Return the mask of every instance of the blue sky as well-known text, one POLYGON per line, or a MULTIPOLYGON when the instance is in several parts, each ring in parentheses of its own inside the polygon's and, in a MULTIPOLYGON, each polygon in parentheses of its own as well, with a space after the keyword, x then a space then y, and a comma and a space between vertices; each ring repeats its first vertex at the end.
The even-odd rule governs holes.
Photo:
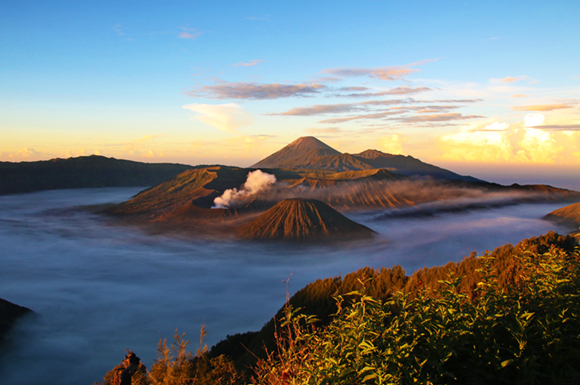
POLYGON ((509 169, 515 175, 548 169, 572 179, 580 160, 580 5, 577 1, 542 2, 370 1, 264 2, 260 1, 13 1, 0 4, 0 160, 17 161, 95 154, 152 162, 215 163, 248 166, 299 137, 312 134, 342 152, 357 153, 369 148, 408 155, 464 173, 486 176, 509 169))

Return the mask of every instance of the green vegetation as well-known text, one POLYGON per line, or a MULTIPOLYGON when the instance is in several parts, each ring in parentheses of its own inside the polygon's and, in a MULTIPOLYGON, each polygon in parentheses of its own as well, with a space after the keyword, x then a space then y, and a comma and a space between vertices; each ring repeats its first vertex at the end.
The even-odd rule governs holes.
POLYGON ((159 344, 159 357, 146 379, 151 384, 221 384, 225 383, 282 384, 488 384, 493 382, 511 384, 574 384, 580 381, 580 373, 575 366, 580 359, 580 250, 574 248, 574 238, 549 234, 522 241, 517 246, 507 245, 478 257, 472 254, 461 262, 418 271, 408 278, 400 267, 377 270, 365 268, 344 277, 316 281, 294 295, 276 317, 259 332, 230 337, 208 352, 200 346, 196 356, 186 352, 187 343, 177 332, 173 358, 164 341, 159 344), (235 344, 241 341, 252 351, 259 341, 266 347, 251 363, 235 344), (172 367, 191 367, 182 375, 172 367))

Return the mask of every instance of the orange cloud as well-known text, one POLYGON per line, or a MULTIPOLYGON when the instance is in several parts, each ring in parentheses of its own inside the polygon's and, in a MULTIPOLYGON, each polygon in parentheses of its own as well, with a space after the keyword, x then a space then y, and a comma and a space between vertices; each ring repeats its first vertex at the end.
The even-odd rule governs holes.
POLYGON ((511 96, 514 98, 527 97, 527 95, 520 94, 516 94, 511 96))
POLYGON ((398 119, 405 122, 433 122, 442 121, 461 120, 479 118, 483 118, 483 116, 475 115, 471 115, 465 116, 460 113, 445 113, 441 114, 437 114, 425 115, 414 116, 398 119))
POLYGON ((546 104, 542 105, 520 106, 514 106, 513 105, 512 110, 517 111, 550 111, 560 109, 572 108, 572 105, 567 103, 560 103, 558 104, 546 104))

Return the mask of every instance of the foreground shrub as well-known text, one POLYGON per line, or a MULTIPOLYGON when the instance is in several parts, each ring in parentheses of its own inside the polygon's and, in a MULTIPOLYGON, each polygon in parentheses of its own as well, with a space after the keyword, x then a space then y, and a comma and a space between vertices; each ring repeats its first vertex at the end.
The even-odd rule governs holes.
POLYGON ((435 384, 486 384, 493 383, 520 384, 575 384, 580 382, 580 374, 575 366, 580 360, 580 288, 578 251, 571 253, 554 248, 541 255, 527 252, 514 259, 510 267, 513 280, 509 286, 499 284, 493 256, 479 257, 481 278, 471 296, 459 291, 462 278, 452 276, 440 282, 444 288, 436 293, 425 287, 412 296, 399 291, 386 300, 378 300, 366 294, 363 290, 336 297, 338 308, 335 318, 327 328, 315 329, 315 319, 301 314, 290 306, 286 308, 282 329, 276 334, 277 348, 256 364, 253 384, 408 384, 412 383, 435 384))

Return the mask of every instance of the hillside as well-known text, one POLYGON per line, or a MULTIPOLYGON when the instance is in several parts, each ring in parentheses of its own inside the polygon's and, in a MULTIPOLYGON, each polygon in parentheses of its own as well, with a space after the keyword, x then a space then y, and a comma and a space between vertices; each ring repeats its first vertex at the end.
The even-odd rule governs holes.
MULTIPOLYGON (((300 309, 299 313, 313 315, 319 320, 317 327, 322 328, 331 323, 339 308, 335 299, 338 294, 348 299, 348 293, 355 291, 363 291, 376 300, 387 301, 397 292, 401 291, 414 297, 422 293, 434 297, 439 297, 446 287, 442 280, 448 280, 450 272, 454 277, 462 277, 457 287, 459 292, 471 299, 478 296, 477 283, 483 279, 480 270, 484 265, 482 259, 473 251, 470 256, 466 256, 461 262, 451 262, 445 265, 421 269, 409 275, 399 266, 376 268, 365 267, 343 276, 320 279, 297 291, 289 300, 288 304, 294 309, 300 309)), ((552 231, 544 235, 523 240, 516 245, 508 244, 498 247, 488 254, 493 257, 492 264, 498 285, 505 290, 521 285, 521 256, 529 252, 539 256, 553 249, 565 253, 573 253, 576 242, 572 236, 560 236, 552 231)), ((239 367, 256 364, 256 357, 264 358, 264 347, 271 351, 276 349, 275 332, 280 329, 280 324, 285 318, 285 307, 282 307, 272 319, 258 332, 251 332, 231 336, 215 345, 211 351, 211 357, 227 353, 239 367)), ((343 306, 350 307, 350 301, 344 301, 343 306)))
POLYGON ((564 207, 554 211, 545 216, 548 219, 562 221, 574 226, 580 226, 580 201, 579 203, 575 203, 564 207))
POLYGON ((578 252, 574 238, 551 233, 527 239, 514 246, 506 244, 478 258, 474 252, 460 262, 419 270, 408 277, 400 266, 377 269, 367 267, 343 276, 317 280, 298 291, 260 331, 233 335, 215 345, 209 352, 203 346, 205 327, 201 329, 200 348, 195 355, 187 350, 188 342, 176 330, 172 347, 160 339, 158 346, 159 357, 147 372, 138 359, 118 365, 105 375, 104 385, 115 384, 119 374, 133 375, 133 382, 141 384, 193 383, 216 384, 380 384, 384 383, 403 384, 414 383, 449 384, 530 383, 577 384, 580 374, 571 363, 580 361, 580 342, 577 337, 580 323, 578 252), (136 369, 129 369, 133 361, 136 369))
POLYGON ((301 137, 268 157, 251 166, 253 168, 282 168, 298 170, 324 170, 336 172, 360 170, 385 169, 400 175, 418 177, 427 177, 442 180, 460 180, 474 182, 482 181, 469 176, 462 176, 445 169, 425 163, 410 156, 387 154, 377 150, 367 150, 358 154, 340 153, 313 137, 301 137))
POLYGON ((336 156, 341 154, 338 151, 325 144, 319 140, 313 137, 302 137, 257 163, 251 166, 251 168, 300 168, 298 167, 293 167, 293 165, 309 161, 315 158, 327 156, 336 156))
POLYGON ((58 189, 113 187, 151 186, 173 177, 179 173, 191 168, 191 166, 167 163, 144 163, 103 157, 103 156, 92 155, 73 158, 31 162, 0 162, 0 195, 58 189))
POLYGON ((0 299, 0 344, 5 341, 5 338, 8 332, 13 326, 18 319, 28 314, 34 313, 30 309, 14 304, 1 298, 0 299))
POLYGON ((348 239, 372 236, 373 231, 347 218, 321 201, 301 199, 288 199, 280 202, 254 220, 242 226, 238 231, 238 236, 242 238, 256 240, 312 241, 348 239))

